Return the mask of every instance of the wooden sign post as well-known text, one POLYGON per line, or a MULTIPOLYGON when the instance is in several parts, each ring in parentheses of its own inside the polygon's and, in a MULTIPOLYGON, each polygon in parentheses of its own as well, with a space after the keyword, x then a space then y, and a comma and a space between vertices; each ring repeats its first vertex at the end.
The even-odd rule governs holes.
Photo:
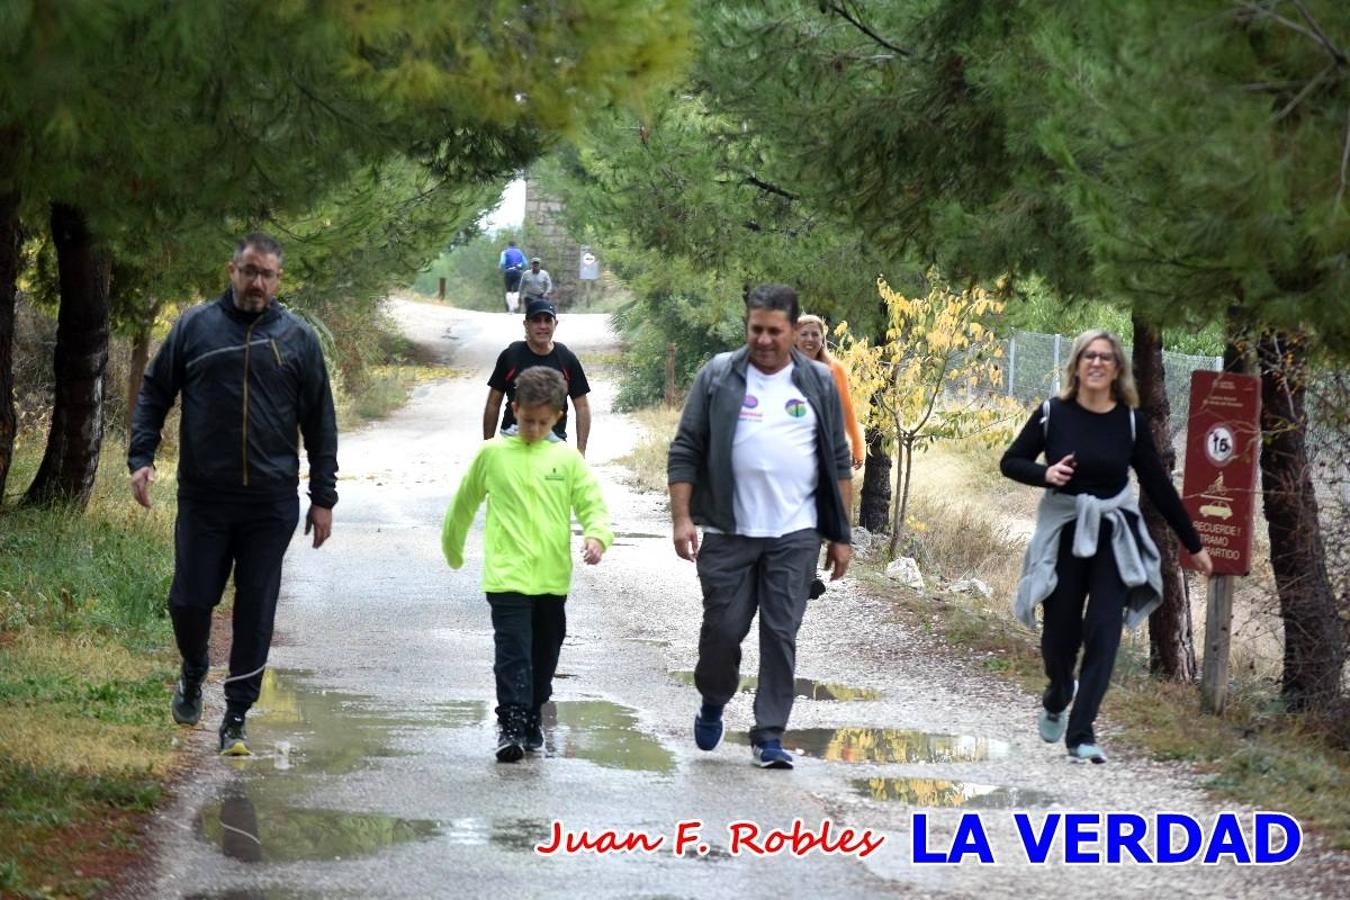
MULTIPOLYGON (((1203 709, 1216 715, 1223 711, 1226 701, 1234 577, 1250 572, 1254 502, 1260 436, 1260 382, 1257 376, 1197 371, 1192 376, 1186 455, 1182 500, 1214 564, 1209 586, 1201 686, 1203 709)), ((1183 550, 1182 565, 1195 569, 1193 559, 1183 550)))

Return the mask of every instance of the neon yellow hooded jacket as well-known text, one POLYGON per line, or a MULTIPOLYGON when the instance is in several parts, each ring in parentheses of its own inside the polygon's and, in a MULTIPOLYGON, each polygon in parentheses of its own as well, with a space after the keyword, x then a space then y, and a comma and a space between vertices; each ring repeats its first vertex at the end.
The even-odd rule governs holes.
POLYGON ((444 517, 441 548, 451 568, 462 567, 465 539, 479 505, 487 498, 482 586, 486 593, 507 592, 562 595, 569 593, 572 569, 571 524, 573 511, 582 525, 584 538, 596 538, 607 550, 613 539, 608 510, 599 486, 577 449, 564 443, 542 440, 528 444, 517 436, 497 437, 485 442, 475 457, 444 517))

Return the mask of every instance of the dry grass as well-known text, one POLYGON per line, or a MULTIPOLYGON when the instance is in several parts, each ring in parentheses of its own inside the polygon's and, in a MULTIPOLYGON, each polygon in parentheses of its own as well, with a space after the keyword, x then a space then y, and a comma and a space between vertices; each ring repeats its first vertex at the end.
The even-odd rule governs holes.
POLYGON ((643 490, 662 493, 667 492, 667 456, 670 442, 675 433, 681 411, 677 408, 658 406, 636 411, 633 416, 641 430, 641 434, 631 453, 617 460, 621 464, 627 466, 633 473, 632 483, 643 490))

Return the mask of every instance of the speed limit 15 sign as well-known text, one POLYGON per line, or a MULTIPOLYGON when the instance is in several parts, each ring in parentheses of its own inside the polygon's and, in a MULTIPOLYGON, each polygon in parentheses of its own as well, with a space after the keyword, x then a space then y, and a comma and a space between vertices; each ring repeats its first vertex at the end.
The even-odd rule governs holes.
MULTIPOLYGON (((1197 371, 1192 376, 1182 500, 1213 562, 1215 574, 1245 575, 1250 569, 1254 497, 1260 439, 1260 381, 1256 376, 1197 371)), ((1195 569, 1188 553, 1183 550, 1182 563, 1195 569)))

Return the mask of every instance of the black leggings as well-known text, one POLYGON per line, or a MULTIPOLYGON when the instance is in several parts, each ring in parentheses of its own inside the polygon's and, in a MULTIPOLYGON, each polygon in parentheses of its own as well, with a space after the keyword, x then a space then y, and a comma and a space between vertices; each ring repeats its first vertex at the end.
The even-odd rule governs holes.
POLYGON ((1121 638, 1126 592, 1111 545, 1112 523, 1104 520, 1101 524, 1096 555, 1083 559, 1071 554, 1075 530, 1071 523, 1062 530, 1057 565, 1058 586, 1045 601, 1041 648, 1048 685, 1043 696, 1043 706, 1050 712, 1061 712, 1072 702, 1065 742, 1069 748, 1094 741, 1093 724, 1108 687, 1121 638), (1080 648, 1083 652, 1076 699, 1074 695, 1074 674, 1080 648))

